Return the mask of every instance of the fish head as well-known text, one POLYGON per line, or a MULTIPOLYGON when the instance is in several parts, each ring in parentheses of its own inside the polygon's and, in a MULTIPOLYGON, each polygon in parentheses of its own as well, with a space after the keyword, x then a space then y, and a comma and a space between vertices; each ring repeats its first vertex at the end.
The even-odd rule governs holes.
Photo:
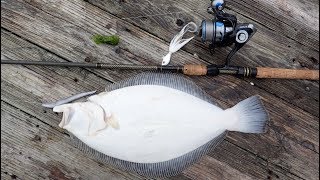
POLYGON ((78 103, 66 104, 54 107, 53 110, 55 112, 62 112, 63 114, 62 120, 59 125, 59 127, 60 127, 67 130, 75 135, 83 135, 94 136, 100 131, 106 128, 107 126, 106 118, 106 114, 103 108, 99 105, 95 103, 91 102, 80 102, 82 103, 78 103))

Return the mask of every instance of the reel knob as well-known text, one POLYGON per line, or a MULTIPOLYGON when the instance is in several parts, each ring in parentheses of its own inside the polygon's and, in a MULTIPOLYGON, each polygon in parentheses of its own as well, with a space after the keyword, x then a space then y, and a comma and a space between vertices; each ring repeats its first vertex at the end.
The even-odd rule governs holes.
POLYGON ((237 32, 236 37, 236 41, 239 43, 244 43, 249 39, 249 35, 247 31, 243 30, 241 30, 237 32))

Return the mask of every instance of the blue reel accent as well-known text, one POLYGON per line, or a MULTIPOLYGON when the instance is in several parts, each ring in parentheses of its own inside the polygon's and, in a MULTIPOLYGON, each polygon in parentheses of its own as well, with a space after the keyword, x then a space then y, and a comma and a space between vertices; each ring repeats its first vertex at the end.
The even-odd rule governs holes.
POLYGON ((223 27, 225 25, 221 22, 215 22, 215 26, 218 27, 223 27))
POLYGON ((203 21, 202 24, 202 34, 201 39, 203 43, 206 41, 206 21, 203 21))
POLYGON ((218 10, 219 6, 220 6, 224 5, 221 3, 217 3, 215 8, 217 8, 218 10))

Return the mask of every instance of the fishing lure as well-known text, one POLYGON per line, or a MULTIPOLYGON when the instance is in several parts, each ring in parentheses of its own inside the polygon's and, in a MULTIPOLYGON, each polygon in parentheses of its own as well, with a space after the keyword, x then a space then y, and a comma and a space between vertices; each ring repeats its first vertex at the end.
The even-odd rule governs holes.
POLYGON ((63 117, 59 126, 69 131, 77 147, 101 162, 111 164, 121 169, 134 172, 147 177, 170 177, 178 174, 197 161, 210 150, 217 146, 224 138, 229 130, 247 133, 264 133, 268 115, 259 97, 253 96, 241 102, 229 109, 223 110, 200 88, 184 76, 168 73, 144 73, 107 87, 105 92, 89 97, 87 101, 61 105, 53 108, 54 112, 63 112, 63 117))

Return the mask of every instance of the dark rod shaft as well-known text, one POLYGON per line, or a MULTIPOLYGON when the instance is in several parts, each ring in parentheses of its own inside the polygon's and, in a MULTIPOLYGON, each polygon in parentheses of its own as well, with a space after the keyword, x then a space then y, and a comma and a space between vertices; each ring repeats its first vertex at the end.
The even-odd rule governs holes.
POLYGON ((97 64, 82 63, 70 62, 57 62, 39 61, 31 61, 13 60, 1 60, 1 64, 12 64, 25 65, 29 65, 46 66, 50 66, 67 67, 77 67, 92 68, 96 68, 97 66, 97 64))
POLYGON ((13 60, 1 60, 1 64, 8 64, 29 65, 46 66, 67 67, 78 67, 85 68, 106 69, 114 69, 135 70, 150 70, 167 71, 178 72, 182 72, 183 67, 181 66, 156 66, 138 65, 134 65, 116 64, 96 63, 86 63, 68 62, 64 62, 34 61, 13 60))

